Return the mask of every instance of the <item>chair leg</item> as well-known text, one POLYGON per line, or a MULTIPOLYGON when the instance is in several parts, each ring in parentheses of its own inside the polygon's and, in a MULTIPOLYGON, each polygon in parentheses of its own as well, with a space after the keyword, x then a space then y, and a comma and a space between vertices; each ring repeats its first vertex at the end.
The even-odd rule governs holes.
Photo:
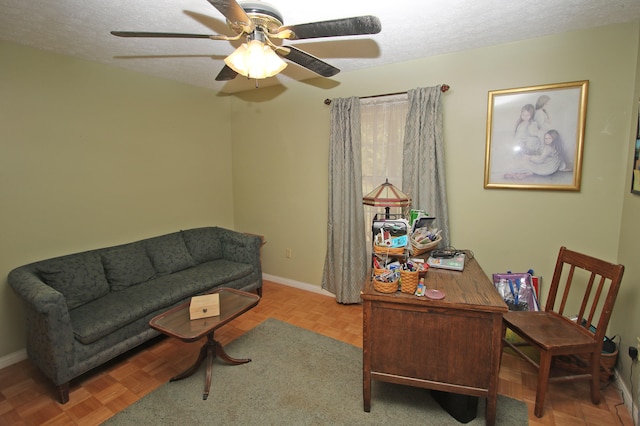
POLYGON ((590 359, 591 361, 590 365, 591 369, 591 395, 592 403, 596 405, 600 403, 600 385, 599 381, 600 365, 600 354, 597 352, 592 353, 590 359))
POLYGON ((552 355, 546 352, 542 351, 540 353, 540 360, 537 383, 534 413, 537 417, 542 417, 543 409, 550 372, 552 355))

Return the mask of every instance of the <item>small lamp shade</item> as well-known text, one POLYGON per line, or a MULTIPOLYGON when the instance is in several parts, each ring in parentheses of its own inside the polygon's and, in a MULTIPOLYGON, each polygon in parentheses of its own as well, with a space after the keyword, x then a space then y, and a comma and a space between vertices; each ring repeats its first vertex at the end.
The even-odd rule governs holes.
POLYGON ((405 207, 411 205, 411 200, 409 196, 390 183, 389 183, 387 178, 385 182, 363 197, 363 204, 366 205, 380 207, 385 207, 386 214, 386 218, 389 218, 390 214, 390 207, 405 207))

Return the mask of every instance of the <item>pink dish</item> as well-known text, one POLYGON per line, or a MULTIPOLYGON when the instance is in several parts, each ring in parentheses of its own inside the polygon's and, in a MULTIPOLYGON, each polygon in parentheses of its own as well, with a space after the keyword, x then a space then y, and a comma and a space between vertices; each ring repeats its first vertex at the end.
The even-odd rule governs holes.
POLYGON ((438 299, 442 299, 446 296, 445 295, 444 293, 438 290, 432 289, 430 289, 425 291, 425 296, 431 299, 440 300, 438 299))

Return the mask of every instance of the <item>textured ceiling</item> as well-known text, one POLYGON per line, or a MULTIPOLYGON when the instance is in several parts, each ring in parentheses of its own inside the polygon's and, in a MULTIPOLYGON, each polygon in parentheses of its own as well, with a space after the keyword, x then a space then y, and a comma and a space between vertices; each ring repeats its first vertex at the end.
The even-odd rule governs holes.
MULTIPOLYGON (((343 37, 285 42, 322 59, 345 72, 485 46, 609 24, 640 20, 640 0, 546 0, 528 1, 496 0, 398 0, 394 2, 379 0, 271 0, 270 4, 274 5, 284 17, 285 25, 364 15, 378 15, 382 24, 382 32, 371 36, 343 37)), ((188 39, 121 38, 110 35, 111 30, 191 33, 232 35, 223 16, 205 0, 0 0, 0 39, 132 70, 147 74, 230 93, 253 89, 256 83, 240 76, 229 82, 215 82, 215 77, 224 64, 222 60, 238 46, 237 42, 188 39)), ((279 84, 290 86, 317 75, 291 63, 279 76, 260 81, 261 87, 279 84)))

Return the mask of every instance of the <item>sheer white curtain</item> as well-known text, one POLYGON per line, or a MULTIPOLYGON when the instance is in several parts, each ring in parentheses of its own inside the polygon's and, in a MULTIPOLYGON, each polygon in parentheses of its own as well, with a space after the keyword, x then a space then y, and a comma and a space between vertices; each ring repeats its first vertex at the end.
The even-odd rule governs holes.
MULTIPOLYGON (((387 180, 398 188, 402 188, 402 164, 403 142, 408 106, 408 98, 405 94, 360 99, 361 123, 362 167, 362 188, 365 195, 387 180)), ((370 258, 371 246, 371 227, 375 213, 384 213, 384 209, 364 205, 364 222, 368 253, 370 258)), ((402 213, 398 208, 390 213, 402 213)))

